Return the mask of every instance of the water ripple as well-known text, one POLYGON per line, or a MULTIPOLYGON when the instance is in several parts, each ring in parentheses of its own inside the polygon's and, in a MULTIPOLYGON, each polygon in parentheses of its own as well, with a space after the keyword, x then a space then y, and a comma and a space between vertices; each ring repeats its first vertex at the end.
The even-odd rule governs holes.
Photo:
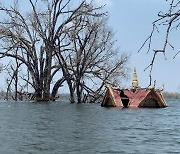
POLYGON ((179 135, 180 133, 180 105, 179 100, 168 101, 169 107, 161 109, 130 109, 108 108, 102 108, 97 104, 71 104, 64 102, 44 103, 44 104, 28 102, 1 102, 0 105, 0 153, 15 153, 22 154, 26 153, 41 154, 68 154, 66 153, 75 154, 81 154, 88 153, 93 154, 102 153, 115 154, 113 153, 138 154, 157 154, 180 153, 179 145, 180 141, 179 135))

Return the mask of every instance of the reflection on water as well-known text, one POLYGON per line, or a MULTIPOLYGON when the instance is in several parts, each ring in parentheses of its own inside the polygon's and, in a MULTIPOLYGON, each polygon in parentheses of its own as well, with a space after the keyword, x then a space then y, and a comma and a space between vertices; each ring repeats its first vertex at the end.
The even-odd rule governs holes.
POLYGON ((169 108, 151 109, 130 109, 108 108, 103 108, 98 104, 70 104, 66 102, 54 102, 39 104, 41 103, 23 102, 0 102, 0 153, 7 153, 24 154, 28 153, 39 154, 80 154, 91 153, 89 154, 105 153, 109 154, 114 153, 123 153, 127 154, 129 153, 148 154, 156 153, 154 154, 176 153, 180 153, 179 143, 180 145, 180 100, 168 100, 169 108))

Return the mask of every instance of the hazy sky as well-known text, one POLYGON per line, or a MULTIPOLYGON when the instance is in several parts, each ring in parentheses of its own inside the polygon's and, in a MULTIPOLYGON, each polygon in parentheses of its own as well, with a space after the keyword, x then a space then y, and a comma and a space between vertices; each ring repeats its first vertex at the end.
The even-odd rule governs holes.
MULTIPOLYGON (((109 23, 115 32, 121 51, 125 51, 131 54, 130 64, 129 65, 133 72, 133 68, 136 67, 140 86, 145 87, 149 85, 149 70, 144 72, 144 69, 150 64, 152 57, 152 53, 146 54, 148 48, 144 48, 140 53, 136 53, 142 44, 149 35, 152 29, 152 23, 157 17, 157 13, 162 10, 168 10, 168 4, 163 0, 103 0, 96 0, 98 4, 102 4, 106 3, 107 4, 105 8, 109 13, 109 23)), ((168 49, 167 60, 164 60, 164 56, 162 54, 158 55, 153 69, 152 78, 153 81, 156 80, 156 87, 159 88, 164 84, 165 88, 165 91, 180 92, 180 71, 179 67, 180 59, 180 55, 173 60, 173 57, 178 50, 178 47, 176 51, 172 51, 168 49)), ((158 49, 162 48, 163 44, 162 44, 165 37, 161 31, 154 40, 152 48, 154 49, 158 49)), ((174 32, 172 36, 170 36, 170 40, 173 45, 177 44, 179 41, 177 32, 174 32)), ((126 84, 127 87, 131 85, 131 78, 126 84)))

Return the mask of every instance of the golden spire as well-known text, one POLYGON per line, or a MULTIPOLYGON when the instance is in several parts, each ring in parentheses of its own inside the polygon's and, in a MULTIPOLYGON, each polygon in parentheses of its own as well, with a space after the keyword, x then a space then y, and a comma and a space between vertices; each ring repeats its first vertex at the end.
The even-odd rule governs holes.
POLYGON ((132 86, 133 88, 137 88, 138 86, 138 81, 137 77, 136 68, 134 68, 133 78, 132 82, 132 86))

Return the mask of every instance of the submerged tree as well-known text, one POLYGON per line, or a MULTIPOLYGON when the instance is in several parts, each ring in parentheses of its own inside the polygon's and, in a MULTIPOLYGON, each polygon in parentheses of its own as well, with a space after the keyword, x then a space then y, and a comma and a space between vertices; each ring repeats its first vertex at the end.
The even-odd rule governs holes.
POLYGON ((169 9, 165 12, 160 11, 158 14, 158 18, 154 21, 153 21, 152 25, 153 27, 151 32, 149 36, 144 42, 139 50, 140 51, 147 43, 148 45, 148 49, 147 53, 151 50, 152 46, 153 38, 155 36, 155 32, 158 32, 158 34, 160 30, 159 30, 160 28, 164 30, 164 37, 163 44, 162 48, 158 49, 153 49, 154 52, 152 60, 148 67, 146 69, 150 68, 150 85, 151 83, 151 74, 154 63, 155 60, 158 53, 163 53, 166 60, 166 54, 167 50, 170 50, 171 47, 172 50, 177 50, 176 55, 175 53, 174 58, 180 53, 170 41, 170 34, 174 31, 179 31, 180 23, 180 0, 166 0, 169 6, 169 9))
POLYGON ((13 63, 12 65, 11 61, 6 67, 6 70, 8 74, 8 78, 6 78, 7 85, 6 94, 6 98, 8 101, 9 97, 9 92, 13 91, 14 88, 14 94, 15 95, 10 94, 13 96, 10 96, 14 99, 13 100, 17 101, 18 99, 18 84, 19 76, 18 78, 19 73, 19 69, 22 63, 19 63, 17 59, 16 58, 16 62, 15 64, 13 63), (13 89, 12 87, 13 85, 14 87, 13 89))
POLYGON ((98 77, 102 83, 100 87, 98 87, 97 91, 91 91, 94 92, 93 97, 101 90, 105 83, 111 82, 110 77, 115 76, 115 74, 122 75, 126 74, 126 69, 123 70, 127 60, 127 56, 121 57, 121 56, 117 59, 113 59, 117 51, 113 50, 112 32, 102 25, 105 24, 102 19, 105 14, 100 12, 102 7, 95 7, 92 2, 87 2, 83 0, 79 3, 73 3, 73 0, 45 0, 41 1, 33 0, 28 0, 29 11, 25 12, 19 8, 21 7, 17 0, 16 0, 14 6, 6 6, 0 5, 0 12, 3 17, 0 21, 0 59, 10 59, 15 62, 18 61, 23 72, 23 77, 21 77, 34 91, 34 98, 38 101, 43 101, 54 100, 60 86, 66 81, 68 85, 71 97, 71 102, 75 102, 74 92, 75 92, 79 102, 83 102, 83 92, 86 91, 86 96, 90 93, 90 87, 88 87, 86 83, 88 79, 93 80, 98 77))
MULTIPOLYGON (((53 0, 37 1, 29 0, 31 11, 26 13, 26 14, 19 10, 16 3, 16 7, 10 6, 11 7, 0 6, 1 15, 4 15, 4 20, 1 20, 0 25, 1 53, 0 51, 1 58, 9 57, 12 59, 20 61, 30 74, 32 78, 27 82, 31 85, 35 92, 35 96, 36 100, 50 100, 51 98, 50 86, 56 73, 63 67, 56 63, 55 56, 55 51, 59 49, 56 43, 60 38, 66 37, 66 32, 68 31, 67 26, 74 18, 82 14, 86 14, 98 16, 94 11, 99 8, 88 7, 88 4, 84 1, 77 6, 71 9, 68 7, 71 3, 71 1, 61 0, 53 0), (45 10, 37 10, 40 4, 45 10), (87 8, 85 11, 81 11, 81 7, 87 8), (18 52, 15 55, 15 49, 18 52)), ((59 78, 55 84, 57 89, 58 89, 64 80, 63 78, 59 78)), ((52 92, 58 91, 55 90, 52 92)), ((53 97, 55 94, 53 93, 53 97)))
POLYGON ((71 50, 71 52, 67 52, 67 51, 59 53, 59 60, 63 62, 65 71, 68 75, 66 79, 68 84, 71 95, 71 103, 77 98, 77 103, 88 102, 94 102, 98 100, 102 95, 103 89, 106 84, 115 84, 116 80, 119 84, 120 80, 119 79, 123 77, 127 77, 127 68, 126 66, 128 58, 127 54, 120 54, 119 50, 114 48, 114 42, 115 44, 114 36, 112 30, 108 28, 107 24, 107 20, 104 16, 98 17, 99 18, 85 15, 83 15, 74 19, 72 23, 73 27, 68 33, 68 38, 67 42, 69 42, 69 47, 71 50), (66 58, 61 59, 65 56, 66 58))

